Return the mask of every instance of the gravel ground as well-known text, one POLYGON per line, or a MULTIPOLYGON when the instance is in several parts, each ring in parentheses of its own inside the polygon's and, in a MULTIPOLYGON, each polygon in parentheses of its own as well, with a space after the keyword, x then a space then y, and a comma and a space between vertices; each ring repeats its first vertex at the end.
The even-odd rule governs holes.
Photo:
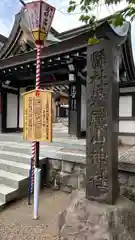
POLYGON ((66 194, 58 191, 58 192, 51 191, 51 190, 46 189, 41 193, 40 194, 39 219, 38 220, 34 220, 32 219, 33 215, 33 206, 28 206, 27 204, 27 200, 26 198, 22 200, 15 203, 13 203, 1 212, 0 213, 0 240, 56 240, 58 239, 57 235, 58 231, 58 217, 60 212, 64 210, 64 209, 67 205, 69 201, 70 196, 66 194))

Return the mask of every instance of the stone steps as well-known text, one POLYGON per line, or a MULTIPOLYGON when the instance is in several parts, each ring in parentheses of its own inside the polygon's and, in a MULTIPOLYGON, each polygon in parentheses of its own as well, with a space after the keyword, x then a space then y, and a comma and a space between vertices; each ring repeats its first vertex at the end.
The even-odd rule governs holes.
POLYGON ((15 162, 19 163, 28 164, 30 163, 30 153, 28 156, 27 152, 28 154, 28 150, 26 149, 14 148, 14 149, 10 147, 8 147, 8 151, 7 152, 7 147, 4 147, 3 151, 0 150, 0 157, 1 159, 15 162), (25 152, 27 154, 24 154, 24 150, 25 152))
POLYGON ((4 203, 7 203, 11 201, 17 197, 18 189, 13 188, 3 184, 0 184, 0 201, 4 203))
POLYGON ((5 170, 0 170, 0 184, 3 184, 7 186, 12 187, 16 189, 18 189, 23 183, 24 182, 28 181, 27 180, 27 177, 22 175, 10 172, 4 171, 5 170))
MULTIPOLYGON (((26 195, 28 191, 28 180, 30 164, 31 152, 31 143, 22 140, 21 134, 1 134, 0 137, 0 210, 8 202, 19 198, 26 195)), ((78 141, 75 139, 70 139, 63 137, 64 134, 66 134, 67 128, 62 126, 62 123, 54 125, 54 135, 62 135, 62 139, 56 138, 57 141, 50 144, 41 143, 40 148, 40 159, 49 158, 57 159, 76 160, 76 157, 80 161, 82 158, 82 156, 74 156, 77 154, 67 151, 66 153, 59 151, 63 148, 68 144, 71 145, 77 144, 78 149, 78 141)))
POLYGON ((0 200, 0 210, 2 210, 4 208, 5 204, 5 202, 1 202, 0 200))
POLYGON ((17 147, 17 143, 13 148, 13 145, 10 145, 7 140, 7 145, 6 145, 5 141, 3 145, 1 141, 0 148, 0 209, 5 206, 5 204, 11 201, 19 198, 22 196, 26 195, 26 192, 28 188, 28 183, 29 169, 30 155, 26 154, 27 148, 25 152, 23 148, 22 147, 21 152, 17 147))
POLYGON ((31 152, 31 143, 23 142, 18 142, 18 138, 13 144, 11 141, 1 141, 0 139, 0 209, 4 207, 6 203, 7 203, 13 200, 20 198, 28 193, 28 181, 30 164, 31 152))
POLYGON ((0 159, 0 170, 3 170, 8 172, 20 174, 24 176, 28 176, 29 172, 29 166, 28 164, 20 163, 12 161, 6 160, 1 159, 1 156, 0 159))

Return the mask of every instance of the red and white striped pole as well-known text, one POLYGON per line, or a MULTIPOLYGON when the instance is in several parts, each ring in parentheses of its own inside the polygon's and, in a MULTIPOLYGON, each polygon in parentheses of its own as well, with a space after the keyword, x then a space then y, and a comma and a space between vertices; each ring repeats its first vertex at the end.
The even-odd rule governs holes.
POLYGON ((36 87, 37 93, 40 88, 40 64, 41 50, 41 45, 36 45, 37 51, 37 55, 36 70, 36 87))
MULTIPOLYGON (((37 54, 36 63, 36 95, 37 95, 40 93, 38 92, 40 88, 40 66, 41 68, 40 64, 41 50, 41 45, 36 45, 37 54)), ((32 178, 31 187, 31 191, 32 193, 34 182, 34 178, 35 162, 36 147, 36 143, 37 142, 33 141, 32 146, 32 162, 33 160, 32 167, 32 178)))
MULTIPOLYGON (((20 1, 23 5, 22 18, 21 24, 24 31, 29 30, 31 30, 34 42, 37 44, 36 47, 37 51, 36 66, 36 96, 38 97, 40 93, 40 69, 41 45, 45 46, 44 45, 44 42, 47 35, 50 29, 52 21, 54 16, 55 10, 55 8, 50 5, 45 1, 41 0, 32 1, 32 2, 26 4, 21 0, 20 1), (26 23, 28 23, 28 27, 27 28, 26 23)), ((35 141, 33 141, 32 146, 32 159, 31 157, 30 179, 31 183, 29 185, 29 194, 33 189, 33 184, 34 186, 34 219, 38 219, 38 204, 40 181, 40 175, 41 169, 40 171, 39 156, 39 142, 35 141)), ((30 201, 30 193, 29 196, 29 200, 28 204, 30 201)))
MULTIPOLYGON (((39 168, 39 142, 34 141, 32 144, 32 177, 31 186, 32 184, 31 191, 33 188, 33 184, 34 186, 34 219, 37 219, 38 217, 38 213, 39 197, 40 179, 40 172, 41 170, 39 168)), ((39 96, 40 84, 40 71, 41 63, 40 65, 41 49, 41 45, 37 44, 39 45, 36 45, 37 54, 36 63, 36 96, 39 96)))

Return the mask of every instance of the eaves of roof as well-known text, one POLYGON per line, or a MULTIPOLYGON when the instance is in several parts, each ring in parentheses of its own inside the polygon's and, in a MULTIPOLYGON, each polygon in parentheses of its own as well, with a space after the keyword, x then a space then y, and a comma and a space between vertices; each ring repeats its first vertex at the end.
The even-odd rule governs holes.
MULTIPOLYGON (((0 35, 0 41, 2 38, 2 41, 4 44, 0 51, 0 58, 4 58, 8 56, 7 55, 8 51, 10 51, 10 49, 14 43, 19 37, 21 33, 20 23, 21 19, 21 13, 19 13, 15 15, 15 19, 13 27, 10 34, 8 38, 3 37, 5 36, 0 35)), ((57 42, 62 41, 60 40, 56 37, 54 36, 60 34, 53 28, 51 28, 51 32, 50 39, 47 40, 57 42), (52 35, 53 33, 54 37, 52 35)))
POLYGON ((0 35, 0 42, 4 44, 5 44, 8 39, 8 38, 1 34, 0 35))
MULTIPOLYGON (((42 49, 41 59, 53 57, 58 56, 62 54, 67 54, 69 53, 77 50, 77 51, 82 48, 87 47, 88 42, 88 38, 93 36, 93 32, 87 29, 88 30, 83 33, 80 33, 80 34, 71 38, 70 41, 68 39, 56 44, 51 45, 42 49)), ((23 54, 18 55, 4 59, 1 59, 0 62, 0 69, 8 68, 8 67, 12 66, 19 65, 32 62, 36 60, 36 52, 34 51, 30 51, 30 52, 23 54)), ((99 34, 101 39, 102 38, 106 37, 105 38, 109 36, 109 40, 111 38, 117 39, 121 38, 121 37, 117 35, 117 34, 111 27, 108 23, 107 21, 106 21, 97 28, 97 34, 99 34)), ((132 51, 132 49, 128 49, 128 51, 132 51)), ((124 40, 126 37, 125 35, 124 40)))

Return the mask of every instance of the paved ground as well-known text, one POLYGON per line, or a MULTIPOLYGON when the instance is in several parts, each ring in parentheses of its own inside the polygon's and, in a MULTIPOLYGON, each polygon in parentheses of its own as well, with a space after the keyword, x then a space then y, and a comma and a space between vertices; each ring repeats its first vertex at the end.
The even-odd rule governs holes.
POLYGON ((125 146, 121 145, 120 147, 119 145, 119 156, 122 155, 130 149, 133 147, 129 146, 125 146))
POLYGON ((28 206, 27 203, 27 199, 22 200, 12 204, 0 213, 0 240, 57 240, 58 226, 57 227, 59 213, 64 210, 64 209, 67 205, 69 201, 69 195, 66 194, 58 191, 59 192, 53 192, 50 190, 44 190, 40 195, 40 202, 39 213, 40 217, 39 220, 33 220, 32 217, 33 210, 33 206, 28 206))

